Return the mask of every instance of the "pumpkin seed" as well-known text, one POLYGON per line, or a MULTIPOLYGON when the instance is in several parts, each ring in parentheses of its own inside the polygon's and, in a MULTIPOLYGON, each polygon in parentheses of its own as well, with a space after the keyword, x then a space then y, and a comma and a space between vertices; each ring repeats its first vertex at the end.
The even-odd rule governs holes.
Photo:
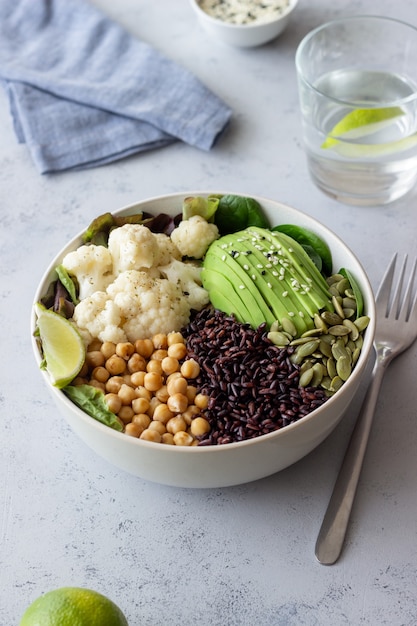
POLYGON ((281 347, 287 346, 290 342, 289 338, 283 333, 279 331, 271 331, 267 334, 267 338, 275 345, 281 347))
POLYGON ((283 330, 287 333, 289 333, 292 337, 296 337, 297 335, 297 329, 293 322, 289 319, 284 317, 281 321, 281 325, 283 330))
POLYGON ((337 339, 331 348, 333 357, 336 361, 340 359, 341 357, 345 357, 345 359, 348 355, 346 348, 342 339, 337 339))
POLYGON ((310 384, 311 384, 312 387, 317 387, 321 384, 322 380, 327 373, 326 369, 322 363, 315 363, 312 368, 313 372, 313 376, 310 384))
POLYGON ((330 356, 327 360, 326 364, 327 372, 328 374, 331 379, 335 377, 337 373, 336 362, 334 358, 330 356))
POLYGON ((344 381, 338 376, 334 376, 336 377, 332 378, 330 387, 329 391, 334 392, 338 391, 341 387, 342 386, 344 381))
POLYGON ((321 317, 316 313, 314 315, 314 323, 317 329, 323 331, 321 332, 326 333, 328 329, 328 327, 323 318, 321 317))
POLYGON ((332 298, 332 302, 336 312, 342 320, 343 320, 345 316, 341 302, 342 302, 341 298, 333 296, 332 298))
POLYGON ((327 357, 331 357, 332 355, 332 348, 330 343, 323 337, 320 341, 319 345, 319 349, 322 355, 326 356, 327 357))
POLYGON ((350 333, 350 337, 352 341, 356 341, 356 340, 359 336, 359 331, 357 327, 352 321, 348 319, 344 319, 343 321, 343 325, 344 325, 349 329, 350 333))
POLYGON ((350 359, 349 357, 342 356, 337 360, 336 364, 336 368, 338 376, 343 380, 341 381, 346 381, 349 377, 351 373, 352 369, 350 359))
POLYGON ((329 328, 329 334, 336 336, 347 336, 350 332, 348 328, 342 324, 335 324, 329 328))
POLYGON ((302 387, 308 387, 311 382, 313 378, 314 373, 313 368, 309 368, 304 372, 301 375, 299 379, 299 385, 302 387))
POLYGON ((348 288, 350 287, 350 284, 347 278, 343 277, 340 281, 337 282, 337 288, 340 295, 343 295, 348 288))
POLYGON ((336 312, 335 312, 326 311, 322 312, 321 317, 329 326, 333 326, 339 324, 341 324, 343 320, 336 312))
POLYGON ((367 327, 371 319, 367 316, 361 316, 354 321, 355 326, 357 327, 360 332, 363 332, 367 327))

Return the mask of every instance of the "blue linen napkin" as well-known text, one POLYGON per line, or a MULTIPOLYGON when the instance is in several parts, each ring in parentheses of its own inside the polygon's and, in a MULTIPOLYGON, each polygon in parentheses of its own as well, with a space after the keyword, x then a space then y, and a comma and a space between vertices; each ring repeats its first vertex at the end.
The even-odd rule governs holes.
POLYGON ((141 151, 164 146, 178 139, 200 149, 209 150, 227 125, 231 116, 231 109, 191 73, 147 44, 135 38, 86 0, 0 0, 0 76, 8 94, 15 132, 19 141, 26 143, 36 166, 41 173, 98 166, 141 151))

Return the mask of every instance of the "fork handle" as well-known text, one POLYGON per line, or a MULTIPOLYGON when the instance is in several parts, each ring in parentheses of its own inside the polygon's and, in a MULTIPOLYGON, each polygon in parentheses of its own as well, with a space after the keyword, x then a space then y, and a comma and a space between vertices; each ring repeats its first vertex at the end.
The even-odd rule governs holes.
POLYGON ((315 554, 319 562, 325 565, 330 565, 336 562, 341 553, 361 471, 372 424, 377 400, 385 370, 385 363, 377 360, 372 371, 371 382, 358 417, 337 478, 331 498, 320 529, 315 548, 315 554))

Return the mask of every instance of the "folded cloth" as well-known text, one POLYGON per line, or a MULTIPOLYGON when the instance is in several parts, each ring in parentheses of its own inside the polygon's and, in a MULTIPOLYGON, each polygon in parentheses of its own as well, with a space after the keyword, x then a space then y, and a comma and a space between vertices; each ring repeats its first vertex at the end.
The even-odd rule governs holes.
POLYGON ((0 0, 0 77, 7 91, 16 134, 19 141, 26 143, 36 166, 41 173, 98 166, 141 151, 166 145, 179 139, 200 149, 209 150, 228 123, 231 115, 231 109, 191 73, 150 46, 134 37, 86 0, 0 0))

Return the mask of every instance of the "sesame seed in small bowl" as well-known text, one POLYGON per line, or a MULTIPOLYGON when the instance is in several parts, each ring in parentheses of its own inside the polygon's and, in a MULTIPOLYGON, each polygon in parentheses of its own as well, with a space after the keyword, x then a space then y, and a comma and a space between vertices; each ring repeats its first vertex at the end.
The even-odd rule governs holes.
POLYGON ((262 45, 278 37, 287 26, 292 12, 297 4, 298 0, 189 0, 202 26, 207 32, 226 44, 238 47, 254 47, 262 45))

